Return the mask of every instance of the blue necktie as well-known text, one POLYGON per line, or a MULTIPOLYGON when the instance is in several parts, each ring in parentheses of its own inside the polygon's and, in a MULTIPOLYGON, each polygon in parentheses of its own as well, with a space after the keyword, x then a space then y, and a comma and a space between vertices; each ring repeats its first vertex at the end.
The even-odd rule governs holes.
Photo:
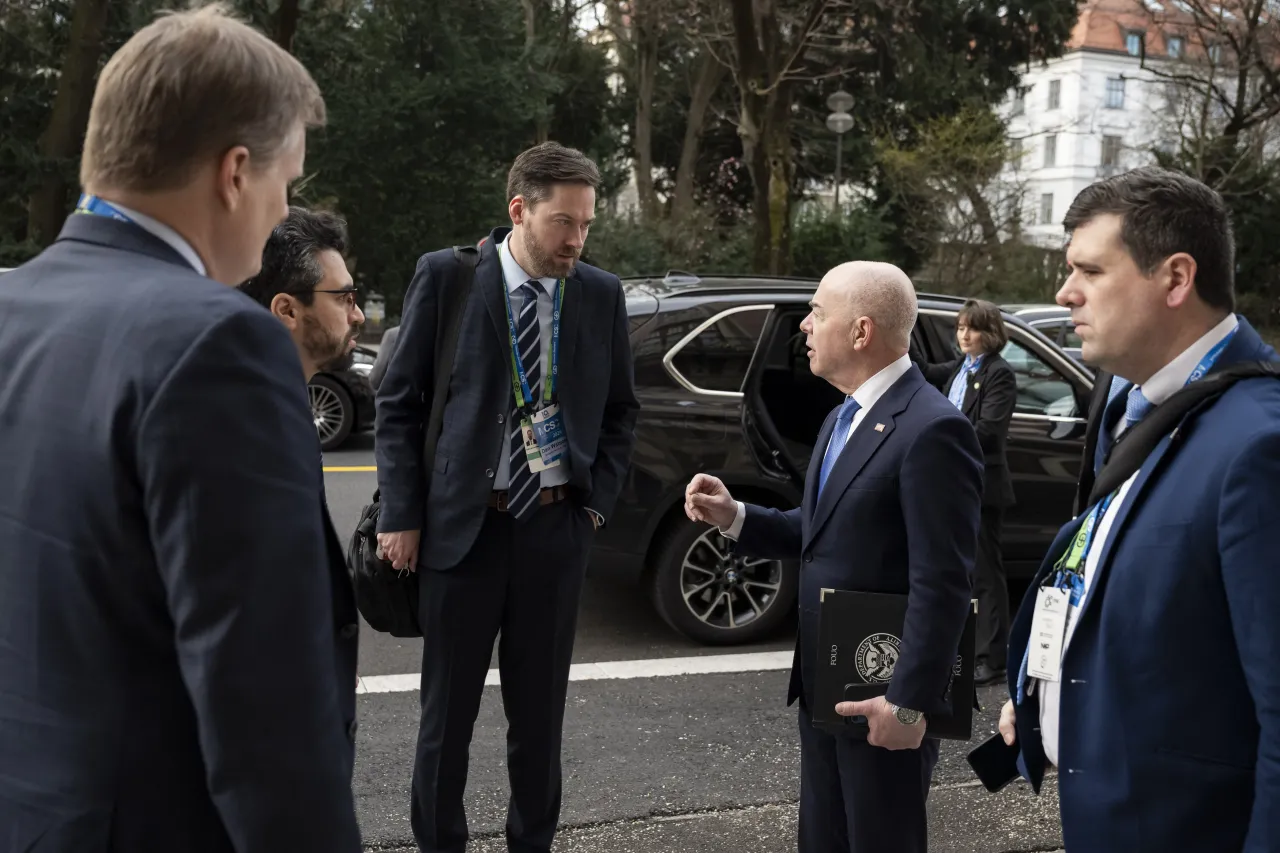
POLYGON ((1114 435, 1123 410, 1126 431, 1130 429, 1155 407, 1142 393, 1140 387, 1127 383, 1117 383, 1112 386, 1111 396, 1105 408, 1095 453, 1094 466, 1095 476, 1100 470, 1106 454, 1114 442, 1114 435), (1123 392, 1124 386, 1128 388, 1127 394, 1123 392), (1122 410, 1120 400, 1124 401, 1122 410))
POLYGON ((860 408, 860 404, 850 396, 841 407, 833 429, 820 472, 818 488, 818 493, 821 494, 831 470, 845 445, 849 429, 856 413, 860 408))
MULTIPOLYGON (((536 281, 530 281, 518 288, 523 300, 516 322, 517 337, 521 360, 525 370, 535 409, 540 405, 541 395, 540 381, 541 353, 539 334, 538 302, 542 289, 536 281)), ((521 425, 522 414, 516 406, 513 392, 510 441, 510 482, 508 492, 508 509, 516 519, 524 519, 536 504, 539 493, 540 475, 530 471, 525 451, 521 425)))

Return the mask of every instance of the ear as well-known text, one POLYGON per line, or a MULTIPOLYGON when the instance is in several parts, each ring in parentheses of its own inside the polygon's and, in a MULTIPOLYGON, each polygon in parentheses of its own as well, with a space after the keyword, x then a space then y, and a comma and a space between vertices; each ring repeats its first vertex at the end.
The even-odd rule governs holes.
POLYGON ((269 306, 270 312, 275 316, 291 331, 297 328, 301 323, 301 304, 289 294, 278 293, 273 298, 269 306))
POLYGON ((250 153, 246 146, 240 145, 229 149, 219 161, 217 175, 217 193, 229 211, 235 211, 241 202, 250 165, 250 153))
POLYGON ((873 335, 874 325, 870 318, 866 316, 861 316, 856 319, 851 328, 850 335, 851 342, 855 350, 861 350, 865 349, 870 345, 873 335))
POLYGON ((1196 295, 1195 286, 1195 279, 1198 268, 1195 259, 1187 253, 1177 253, 1167 258, 1162 267, 1162 271, 1158 274, 1162 285, 1166 291, 1166 304, 1171 308, 1179 308, 1196 295))
POLYGON ((509 203, 509 215, 513 225, 522 225, 526 212, 525 198, 521 195, 516 195, 509 203))

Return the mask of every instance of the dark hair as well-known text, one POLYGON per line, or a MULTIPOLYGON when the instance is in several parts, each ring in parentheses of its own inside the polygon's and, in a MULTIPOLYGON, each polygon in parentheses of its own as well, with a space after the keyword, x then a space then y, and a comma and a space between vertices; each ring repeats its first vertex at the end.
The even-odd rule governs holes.
POLYGON ((968 299, 957 314, 957 325, 963 323, 970 329, 979 333, 984 353, 999 352, 1008 342, 1009 338, 1000 307, 990 302, 977 299, 968 299))
POLYGON ((596 189, 600 186, 601 178, 597 165, 580 151, 552 142, 546 142, 526 150, 518 156, 509 172, 507 188, 508 201, 522 195, 527 205, 531 206, 550 197, 555 185, 569 183, 586 185, 596 189))
POLYGON ((1197 269, 1194 284, 1197 293, 1207 305, 1234 312, 1234 238, 1228 210, 1221 196, 1208 186, 1182 173, 1155 167, 1141 167, 1097 182, 1087 187, 1076 196, 1063 221, 1068 237, 1080 226, 1103 214, 1115 214, 1122 217, 1121 239, 1143 275, 1150 275, 1160 263, 1175 253, 1186 252, 1196 261, 1197 269))
POLYGON ((288 217, 273 230, 265 246, 261 270, 257 275, 241 284, 239 289, 264 306, 268 306, 278 293, 294 294, 305 306, 314 302, 314 289, 323 278, 323 271, 317 259, 318 252, 331 249, 345 256, 347 249, 346 221, 331 213, 290 206, 288 217))

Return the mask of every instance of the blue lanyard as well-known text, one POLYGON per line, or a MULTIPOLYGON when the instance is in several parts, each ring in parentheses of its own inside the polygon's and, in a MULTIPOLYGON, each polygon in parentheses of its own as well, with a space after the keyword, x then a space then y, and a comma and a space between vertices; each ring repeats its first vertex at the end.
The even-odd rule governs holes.
POLYGON ((75 212, 81 214, 89 214, 107 217, 120 221, 136 225, 133 220, 111 204, 93 195, 82 193, 76 207, 75 212))
MULTIPOLYGON (((527 380, 527 373, 518 349, 518 341, 511 304, 509 289, 503 286, 510 342, 512 351, 513 377, 513 391, 515 395, 518 409, 524 410, 533 403, 533 395, 527 380)), ((562 277, 556 289, 553 304, 552 327, 552 339, 549 349, 550 372, 543 384, 543 400, 547 403, 551 403, 558 373, 558 359, 561 311, 565 281, 562 277)))

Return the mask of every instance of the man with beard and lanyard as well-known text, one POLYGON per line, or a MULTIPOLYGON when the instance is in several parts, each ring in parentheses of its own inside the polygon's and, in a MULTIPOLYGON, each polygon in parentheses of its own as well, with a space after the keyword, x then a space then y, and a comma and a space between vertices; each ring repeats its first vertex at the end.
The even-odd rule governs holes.
POLYGON ((464 801, 469 747, 496 636, 504 708, 508 722, 508 768, 511 790, 506 832, 509 851, 548 853, 561 809, 561 732, 580 593, 594 531, 608 520, 629 466, 637 410, 625 297, 618 277, 578 261, 594 214, 599 171, 581 152, 546 142, 519 155, 508 176, 510 228, 496 228, 482 246, 462 318, 442 427, 431 470, 423 471, 423 432, 433 395, 439 293, 460 269, 451 248, 422 256, 405 300, 398 342, 377 396, 376 454, 381 503, 378 543, 394 568, 419 569, 419 619, 424 639, 421 717, 412 789, 411 824, 421 852, 462 853, 468 838, 464 801))

